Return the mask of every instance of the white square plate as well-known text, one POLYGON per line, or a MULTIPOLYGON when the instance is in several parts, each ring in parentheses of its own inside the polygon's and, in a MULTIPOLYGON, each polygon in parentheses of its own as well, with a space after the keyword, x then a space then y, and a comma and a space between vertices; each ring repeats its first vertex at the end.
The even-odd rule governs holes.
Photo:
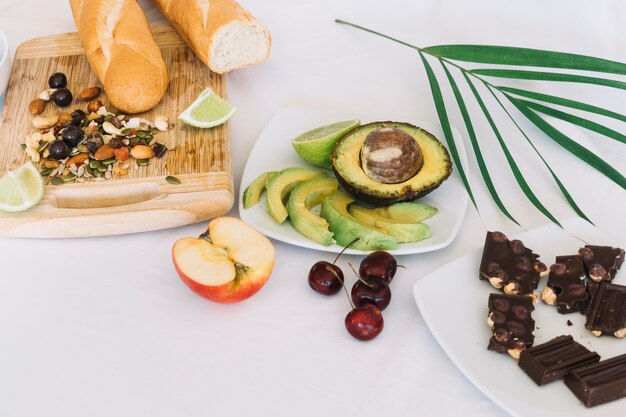
MULTIPOLYGON (((508 355, 486 350, 491 331, 486 322, 488 295, 497 291, 488 282, 478 280, 478 270, 482 253, 481 248, 448 264, 418 281, 414 286, 414 296, 420 311, 433 336, 456 365, 472 382, 490 398, 513 416, 595 416, 599 417, 624 416, 626 411, 626 398, 588 409, 572 394, 561 380, 539 387, 519 368, 515 360, 508 355)), ((585 316, 578 313, 563 315, 539 300, 532 315, 536 322, 535 345, 543 343, 559 335, 570 334, 578 342, 606 359, 626 352, 626 340, 607 336, 595 337, 584 328, 585 316), (574 324, 567 326, 567 319, 574 324)), ((624 247, 622 242, 610 242, 592 226, 580 219, 573 219, 563 222, 566 232, 551 224, 515 236, 540 256, 540 260, 550 266, 558 255, 575 254, 584 243, 573 236, 577 236, 592 244, 617 246, 624 247)), ((626 285, 626 271, 619 271, 615 283, 626 285)), ((545 285, 546 279, 542 279, 539 290, 545 285)))
MULTIPOLYGON (((260 203, 247 209, 242 207, 242 197, 244 189, 262 172, 279 170, 290 167, 313 167, 298 156, 291 145, 292 139, 304 132, 317 127, 343 120, 360 119, 363 124, 379 120, 388 120, 389 116, 378 118, 365 118, 361 115, 326 111, 291 109, 284 109, 277 112, 268 123, 257 140, 249 156, 241 181, 239 197, 239 212, 241 219, 254 227, 267 236, 287 243, 307 248, 338 253, 343 247, 334 244, 327 247, 306 238, 293 229, 287 221, 280 225, 275 223, 267 212, 265 199, 261 198, 260 203)), ((438 189, 418 201, 438 208, 439 212, 434 216, 424 221, 431 227, 433 237, 416 243, 401 243, 397 250, 388 251, 395 255, 413 254, 437 250, 447 246, 453 241, 459 230, 467 208, 468 196, 455 169, 453 173, 438 189)), ((425 129, 444 142, 440 126, 436 124, 409 120, 408 122, 425 129)), ((452 129, 462 162, 466 165, 466 156, 460 135, 457 130, 452 129)), ((351 254, 360 254, 364 251, 350 249, 345 252, 351 254)))

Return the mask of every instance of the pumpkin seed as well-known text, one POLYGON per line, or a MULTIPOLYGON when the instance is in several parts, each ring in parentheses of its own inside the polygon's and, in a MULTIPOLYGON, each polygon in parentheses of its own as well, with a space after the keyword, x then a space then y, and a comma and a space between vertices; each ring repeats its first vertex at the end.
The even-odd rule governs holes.
POLYGON ((69 154, 69 156, 74 156, 80 153, 81 153, 77 148, 73 148, 69 154))
POLYGON ((165 179, 168 183, 176 185, 181 184, 181 182, 177 177, 173 176, 167 176, 165 179))
POLYGON ((141 166, 145 166, 150 164, 150 159, 139 159, 137 160, 136 161, 137 165, 141 166))
POLYGON ((132 145, 136 145, 141 139, 138 137, 134 137, 130 139, 129 140, 129 144, 132 145))
POLYGON ((49 181, 54 185, 60 185, 64 184, 64 181, 59 177, 54 177, 49 181))
POLYGON ((107 114, 104 119, 104 121, 108 122, 112 122, 115 118, 116 117, 112 114, 107 114))
POLYGON ((114 157, 107 159, 99 162, 104 165, 109 165, 114 163, 115 161, 116 163, 116 158, 114 157))
POLYGON ((101 172, 106 172, 108 168, 108 167, 104 165, 100 165, 102 166, 97 167, 97 170, 101 172))
POLYGON ((61 177, 62 181, 67 182, 72 181, 77 178, 77 175, 76 175, 72 173, 65 175, 61 177))
POLYGON ((159 130, 155 127, 150 127, 150 133, 153 135, 159 132, 159 130))
POLYGON ((126 128, 125 130, 124 128, 121 132, 124 136, 128 136, 132 131, 132 129, 130 128, 126 128))
POLYGON ((54 170, 51 168, 45 168, 41 170, 40 173, 42 176, 46 176, 50 175, 50 173, 54 170))
POLYGON ((104 173, 104 172, 97 170, 99 169, 94 169, 93 171, 93 175, 96 177, 101 177, 104 173))
POLYGON ((47 148, 47 147, 49 143, 44 141, 45 142, 41 142, 37 150, 38 153, 40 153, 47 148))
POLYGON ((88 175, 93 176, 94 174, 93 168, 90 167, 92 166, 86 165, 85 166, 85 173, 90 174, 88 175))
POLYGON ((78 144, 76 148, 80 153, 84 153, 89 152, 89 150, 86 144, 87 143, 82 142, 78 144))
POLYGON ((89 161, 89 165, 92 169, 96 169, 102 166, 101 162, 98 161, 94 159, 90 159, 89 161))
POLYGON ((27 148, 27 145, 24 143, 23 143, 19 145, 21 146, 20 147, 24 150, 28 149, 27 148))

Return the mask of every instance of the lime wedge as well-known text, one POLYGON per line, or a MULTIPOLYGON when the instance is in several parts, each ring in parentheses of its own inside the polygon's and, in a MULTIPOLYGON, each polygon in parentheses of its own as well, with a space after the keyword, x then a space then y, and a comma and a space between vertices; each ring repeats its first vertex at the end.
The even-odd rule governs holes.
POLYGON ((331 168, 332 164, 330 159, 336 142, 343 136, 360 125, 360 120, 348 120, 324 126, 311 130, 300 135, 291 141, 293 146, 300 157, 311 164, 327 168, 331 168))
POLYGON ((44 194, 44 183, 42 178, 36 167, 32 163, 28 162, 16 170, 7 172, 0 180, 0 210, 10 212, 18 212, 26 210, 37 204, 42 198, 44 194))
POLYGON ((233 116, 236 111, 228 102, 213 92, 212 88, 206 88, 193 103, 178 116, 178 119, 192 126, 202 128, 209 128, 221 125, 233 116))

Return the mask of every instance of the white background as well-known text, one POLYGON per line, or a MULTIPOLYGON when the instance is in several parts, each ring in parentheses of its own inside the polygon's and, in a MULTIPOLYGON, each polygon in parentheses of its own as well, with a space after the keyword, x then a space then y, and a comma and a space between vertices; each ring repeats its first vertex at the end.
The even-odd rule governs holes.
MULTIPOLYGON (((498 213, 481 183, 474 161, 470 161, 471 181, 479 203, 481 217, 471 208, 455 243, 436 253, 401 257, 404 266, 392 284, 393 302, 385 312, 385 331, 371 343, 361 343, 349 337, 342 324, 349 307, 345 297, 323 298, 309 289, 305 278, 312 263, 331 256, 277 243, 276 268, 269 282, 257 296, 241 304, 226 306, 209 303, 192 294, 177 277, 170 259, 171 244, 178 238, 200 234, 204 224, 120 237, 67 240, 0 239, 0 416, 244 416, 256 415, 345 416, 350 415, 501 416, 506 414, 466 380, 440 349, 423 322, 410 292, 413 283, 431 271, 482 244, 485 229, 515 233, 521 230, 498 213)), ((437 119, 428 84, 417 55, 410 49, 333 22, 340 17, 422 46, 456 43, 496 44, 531 47, 593 55, 626 62, 626 4, 622 1, 432 1, 241 0, 273 33, 272 57, 265 64, 229 74, 229 100, 239 109, 231 124, 233 168, 237 185, 253 142, 274 112, 281 108, 348 109, 365 114, 387 114, 389 119, 437 119)), ((583 209, 616 244, 624 245, 626 192, 562 150, 527 124, 522 123, 583 209)), ((66 1, 0 0, 0 29, 8 35, 12 51, 28 38, 76 30, 66 1)), ((510 212, 528 229, 549 222, 532 207, 516 186, 486 122, 475 126, 499 191, 510 212)), ((546 172, 505 117, 498 113, 495 118, 533 188, 559 220, 574 216, 546 172)), ((624 92, 607 88, 512 81, 508 84, 576 98, 624 113, 624 92)), ((624 174, 625 147, 608 139, 560 124, 575 139, 590 144, 624 174)), ((141 2, 151 22, 163 20, 150 1, 141 2)), ((360 257, 347 257, 339 263, 348 271, 347 262, 360 263, 360 257)), ((480 110, 468 99, 471 113, 479 120, 480 110)), ((451 121, 461 129, 462 121, 455 111, 451 121)), ((623 125, 595 119, 623 132, 623 125)), ((451 93, 444 87, 450 108, 454 109, 451 93)), ((464 326, 462 311, 457 325, 464 326)))

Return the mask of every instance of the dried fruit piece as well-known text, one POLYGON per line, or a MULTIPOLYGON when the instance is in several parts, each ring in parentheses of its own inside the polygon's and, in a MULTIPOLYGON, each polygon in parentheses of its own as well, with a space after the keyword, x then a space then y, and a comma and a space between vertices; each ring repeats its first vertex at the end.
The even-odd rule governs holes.
POLYGON ((89 101, 93 100, 99 96, 101 92, 101 88, 96 86, 94 87, 90 87, 82 91, 79 95, 80 100, 89 101))
POLYGON ((92 100, 94 101, 90 101, 87 106, 87 109, 89 113, 95 113, 97 112, 99 108, 103 106, 103 103, 99 100, 92 100))
POLYGON ((41 99, 37 98, 32 101, 29 105, 29 109, 32 114, 35 115, 41 114, 44 110, 47 102, 41 99))
POLYGON ((114 154, 115 158, 119 161, 125 161, 129 159, 129 152, 128 148, 124 147, 119 147, 121 148, 115 148, 114 150, 114 154))
POLYGON ((152 150, 153 150, 156 157, 160 158, 164 156, 167 150, 168 150, 166 146, 162 144, 157 142, 152 145, 152 150))

